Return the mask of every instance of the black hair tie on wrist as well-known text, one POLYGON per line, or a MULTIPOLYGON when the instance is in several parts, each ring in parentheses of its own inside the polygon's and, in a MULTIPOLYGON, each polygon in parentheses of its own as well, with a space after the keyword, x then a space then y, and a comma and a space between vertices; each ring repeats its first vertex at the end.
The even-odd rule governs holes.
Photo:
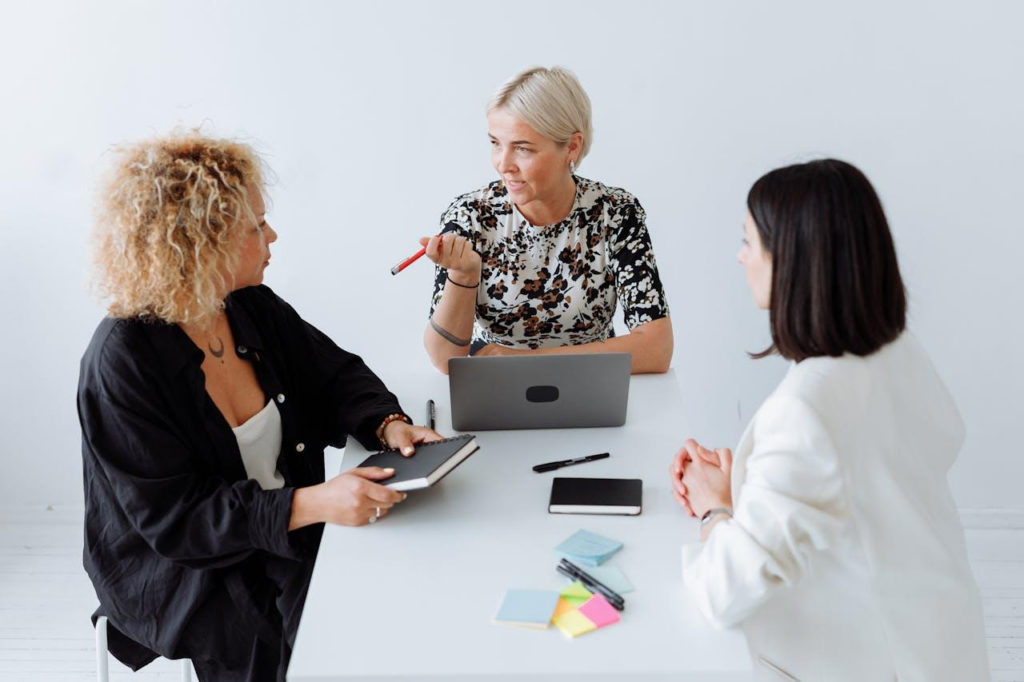
POLYGON ((473 285, 466 285, 456 282, 446 275, 447 281, 458 287, 462 288, 471 289, 475 289, 479 287, 480 281, 473 285))

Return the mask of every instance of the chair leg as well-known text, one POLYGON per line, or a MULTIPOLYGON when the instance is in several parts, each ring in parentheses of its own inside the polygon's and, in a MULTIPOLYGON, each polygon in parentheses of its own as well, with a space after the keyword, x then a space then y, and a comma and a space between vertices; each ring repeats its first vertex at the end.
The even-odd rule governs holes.
POLYGON ((95 631, 96 647, 97 682, 109 682, 107 643, 107 617, 101 615, 97 620, 95 631))
POLYGON ((181 676, 182 682, 191 682, 191 664, 189 659, 183 659, 181 662, 181 676))

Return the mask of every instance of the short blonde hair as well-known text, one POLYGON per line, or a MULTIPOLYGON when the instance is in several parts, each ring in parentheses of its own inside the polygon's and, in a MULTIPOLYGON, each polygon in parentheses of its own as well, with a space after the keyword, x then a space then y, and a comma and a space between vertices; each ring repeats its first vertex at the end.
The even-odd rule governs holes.
POLYGON ((116 162, 100 199, 94 235, 96 282, 102 295, 111 298, 108 313, 115 318, 149 318, 171 323, 186 323, 204 327, 223 306, 224 291, 230 286, 224 275, 236 266, 239 251, 235 244, 245 226, 255 220, 250 204, 248 186, 264 192, 264 164, 250 146, 234 141, 207 138, 197 131, 176 131, 171 134, 116 147, 116 162))
POLYGON ((577 165, 583 160, 589 151, 593 138, 591 102, 576 76, 569 70, 557 66, 552 68, 534 67, 525 70, 505 82, 491 97, 487 106, 487 113, 499 108, 503 108, 532 127, 536 131, 562 145, 568 144, 575 132, 582 133, 583 141, 577 165))

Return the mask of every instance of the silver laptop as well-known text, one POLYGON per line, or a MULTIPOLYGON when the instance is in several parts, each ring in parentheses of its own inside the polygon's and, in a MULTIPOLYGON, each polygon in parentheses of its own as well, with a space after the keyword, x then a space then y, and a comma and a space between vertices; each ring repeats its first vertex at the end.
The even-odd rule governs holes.
POLYGON ((461 431, 622 426, 625 422, 631 369, 631 356, 627 353, 451 358, 448 364, 453 428, 461 431))

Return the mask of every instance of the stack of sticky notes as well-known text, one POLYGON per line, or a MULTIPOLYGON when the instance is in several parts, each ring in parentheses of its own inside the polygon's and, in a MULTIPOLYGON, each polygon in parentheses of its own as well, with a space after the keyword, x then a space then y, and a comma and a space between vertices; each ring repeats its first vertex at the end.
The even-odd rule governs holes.
POLYGON ((551 622, 560 598, 559 592, 546 590, 510 589, 506 594, 498 613, 494 619, 496 623, 541 629, 546 629, 551 622))
POLYGON ((552 621, 563 633, 572 638, 620 621, 619 614, 601 594, 591 593, 581 582, 573 582, 561 591, 552 621))
POLYGON ((556 554, 582 566, 593 567, 599 566, 624 546, 621 542, 609 539, 586 530, 581 529, 575 533, 555 548, 556 554))
MULTIPOLYGON (((592 592, 581 581, 573 581, 560 591, 517 589, 508 590, 494 621, 501 624, 540 629, 545 629, 552 623, 567 636, 572 638, 618 622, 621 618, 618 612, 600 592, 592 592)), ((555 548, 556 553, 574 563, 586 567, 585 573, 619 595, 633 591, 633 586, 620 569, 613 566, 600 566, 610 557, 623 548, 622 543, 585 530, 579 530, 555 548)))

